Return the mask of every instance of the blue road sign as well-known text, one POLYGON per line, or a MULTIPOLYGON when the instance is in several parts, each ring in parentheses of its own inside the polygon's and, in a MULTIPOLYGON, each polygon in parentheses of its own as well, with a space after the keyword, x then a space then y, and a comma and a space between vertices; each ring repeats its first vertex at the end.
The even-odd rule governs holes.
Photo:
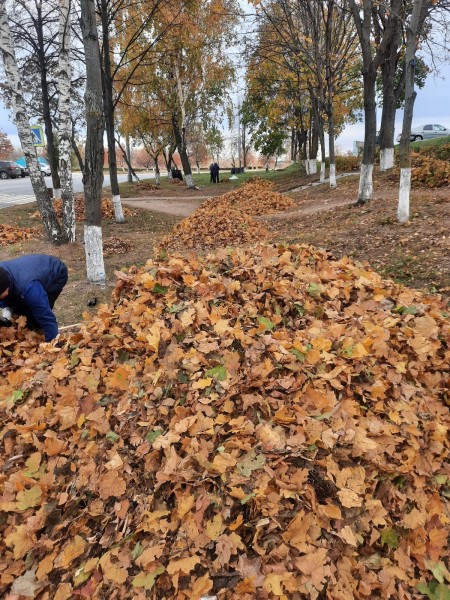
POLYGON ((31 129, 33 139, 33 143, 35 147, 44 147, 45 145, 43 130, 41 126, 32 126, 31 129))

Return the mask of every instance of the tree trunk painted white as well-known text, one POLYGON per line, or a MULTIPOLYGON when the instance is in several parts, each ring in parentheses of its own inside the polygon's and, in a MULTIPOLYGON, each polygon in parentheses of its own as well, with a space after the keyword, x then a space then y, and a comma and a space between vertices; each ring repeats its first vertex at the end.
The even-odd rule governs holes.
POLYGON ((116 195, 112 197, 113 201, 114 210, 116 223, 124 223, 125 221, 122 208, 121 197, 120 195, 116 195))
POLYGON ((86 118, 85 170, 83 179, 85 202, 85 217, 84 236, 87 276, 89 281, 100 283, 105 282, 105 273, 103 261, 102 232, 101 228, 102 208, 102 194, 104 155, 104 148, 103 137, 104 133, 102 83, 102 77, 95 8, 95 2, 91 0, 80 0, 81 16, 80 21, 83 39, 86 68, 86 81, 85 96, 86 118))
POLYGON ((330 184, 330 188, 335 188, 337 187, 336 174, 336 166, 334 163, 330 163, 330 168, 329 166, 330 174, 330 178, 329 176, 330 184))
POLYGON ((405 26, 406 34, 405 67, 405 80, 403 122, 399 152, 400 175, 399 198, 397 214, 398 221, 402 223, 407 221, 409 217, 409 200, 411 185, 411 170, 410 137, 414 105, 416 96, 415 85, 416 54, 420 32, 424 23, 431 5, 425 0, 414 0, 412 11, 409 23, 405 26))
POLYGON ((61 188, 54 188, 53 191, 53 198, 56 199, 61 199, 61 188))
POLYGON ((310 166, 309 159, 305 159, 307 160, 304 160, 304 165, 306 173, 306 175, 309 175, 310 173, 310 166))
POLYGON ((367 202, 372 199, 373 191, 373 184, 372 180, 373 170, 373 164, 361 164, 358 201, 359 204, 367 202))
POLYGON ((4 89, 10 99, 13 115, 13 119, 17 129, 22 149, 30 174, 30 178, 38 207, 42 217, 46 233, 50 241, 55 244, 60 244, 65 241, 63 232, 54 211, 46 184, 38 163, 27 114, 28 114, 23 95, 20 74, 17 65, 6 9, 6 0, 0 0, 0 51, 2 56, 5 74, 5 78, 3 82, 4 89))
POLYGON ((105 284, 105 273, 103 253, 102 230, 99 226, 84 224, 84 239, 86 258, 87 277, 90 282, 101 284, 105 284))
POLYGON ((394 166, 394 148, 388 148, 380 150, 380 171, 386 171, 392 169, 394 166))
POLYGON ((158 171, 159 172, 155 172, 155 183, 158 187, 160 184, 160 172, 158 171))
POLYGON ((325 162, 322 161, 320 169, 320 181, 322 184, 325 180, 325 175, 326 175, 325 171, 326 165, 325 167, 325 162))
POLYGON ((72 123, 70 111, 71 88, 71 72, 70 51, 71 41, 70 34, 71 30, 70 15, 70 0, 60 0, 60 11, 59 34, 60 43, 59 70, 57 83, 59 94, 59 171, 61 186, 61 190, 54 190, 54 198, 62 198, 62 226, 68 242, 74 242, 76 237, 76 226, 71 161, 71 149, 72 123))
POLYGON ((399 200, 398 205, 397 216, 398 222, 403 223, 407 222, 409 218, 410 208, 410 200, 411 178, 411 168, 402 168, 400 171, 399 200))
POLYGON ((317 172, 317 159, 309 159, 309 173, 312 174, 316 174, 317 172))
POLYGON ((194 182, 192 174, 186 174, 185 177, 186 185, 189 189, 190 188, 194 187, 194 182))

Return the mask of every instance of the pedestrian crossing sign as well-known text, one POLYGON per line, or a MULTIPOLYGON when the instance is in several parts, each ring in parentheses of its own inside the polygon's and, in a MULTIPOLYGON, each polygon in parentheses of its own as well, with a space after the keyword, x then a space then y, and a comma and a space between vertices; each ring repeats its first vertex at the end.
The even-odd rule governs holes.
POLYGON ((41 126, 33 126, 32 125, 31 130, 33 141, 33 143, 35 147, 43 147, 45 146, 43 130, 41 126))

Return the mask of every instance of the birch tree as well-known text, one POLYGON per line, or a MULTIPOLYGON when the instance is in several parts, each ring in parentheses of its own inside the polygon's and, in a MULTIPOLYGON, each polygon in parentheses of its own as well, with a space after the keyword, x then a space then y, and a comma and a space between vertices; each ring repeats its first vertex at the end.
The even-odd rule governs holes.
POLYGON ((76 235, 76 227, 72 177, 71 160, 71 150, 72 124, 70 110, 70 104, 71 96, 70 92, 71 76, 71 59, 70 54, 71 38, 70 34, 71 28, 70 20, 71 0, 60 0, 60 15, 59 32, 60 44, 59 71, 57 84, 59 89, 59 170, 61 185, 62 211, 62 224, 65 236, 69 242, 74 242, 76 235))
POLYGON ((29 122, 28 121, 26 104, 24 99, 20 75, 13 46, 6 7, 6 0, 0 0, 0 49, 2 56, 6 78, 4 85, 8 89, 13 115, 13 119, 17 129, 23 153, 30 172, 30 177, 33 189, 42 218, 47 237, 53 244, 60 244, 65 242, 66 238, 54 211, 46 185, 38 163, 29 122))
POLYGON ((29 115, 38 115, 43 122, 46 140, 47 157, 50 164, 54 197, 59 199, 61 185, 58 172, 58 159, 57 136, 55 129, 55 101, 56 94, 55 85, 58 57, 58 40, 59 0, 50 0, 46 2, 39 0, 15 0, 14 5, 14 10, 10 16, 12 37, 16 47, 20 49, 20 53, 16 56, 22 79, 22 86, 32 98, 27 102, 29 115))
POLYGON ((104 158, 103 135, 104 131, 101 63, 94 0, 81 0, 81 13, 80 24, 82 33, 86 65, 86 80, 85 99, 86 121, 87 129, 86 133, 85 168, 83 176, 85 203, 85 214, 84 235, 87 275, 89 281, 102 284, 105 282, 101 221, 101 208, 104 158))

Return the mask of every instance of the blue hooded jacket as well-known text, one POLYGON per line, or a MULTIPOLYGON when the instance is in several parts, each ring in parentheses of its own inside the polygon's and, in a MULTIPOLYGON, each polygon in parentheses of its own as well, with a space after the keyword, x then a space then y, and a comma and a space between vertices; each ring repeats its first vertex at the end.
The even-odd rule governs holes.
POLYGON ((23 256, 16 259, 0 262, 0 266, 5 270, 9 277, 10 283, 8 296, 4 298, 0 305, 9 307, 17 314, 27 316, 28 320, 37 324, 44 332, 46 341, 50 341, 58 335, 58 327, 55 315, 52 310, 54 301, 68 281, 67 266, 59 259, 50 255, 37 254, 23 256))

